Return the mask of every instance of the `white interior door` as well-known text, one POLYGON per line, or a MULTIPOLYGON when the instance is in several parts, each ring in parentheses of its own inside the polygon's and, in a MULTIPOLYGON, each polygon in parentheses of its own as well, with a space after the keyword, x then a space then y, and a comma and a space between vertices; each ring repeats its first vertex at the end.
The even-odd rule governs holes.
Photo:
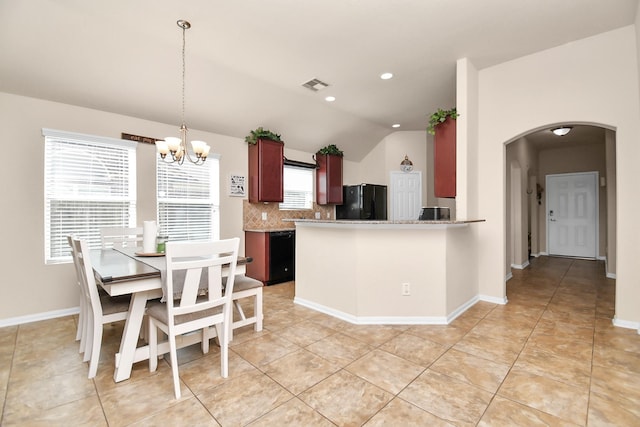
POLYGON ((555 255, 591 258, 597 258, 598 232, 598 195, 597 191, 598 173, 594 172, 554 175, 546 176, 547 198, 547 241, 549 255, 555 255))
POLYGON ((417 171, 411 172, 391 172, 391 188, 390 190, 391 220, 418 220, 422 205, 421 172, 417 171))

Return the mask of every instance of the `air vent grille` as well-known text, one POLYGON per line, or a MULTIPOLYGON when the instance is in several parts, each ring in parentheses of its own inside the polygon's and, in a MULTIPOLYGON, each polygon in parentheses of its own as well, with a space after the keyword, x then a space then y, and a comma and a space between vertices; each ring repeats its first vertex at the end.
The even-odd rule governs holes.
POLYGON ((303 84, 302 85, 302 86, 311 90, 315 92, 323 89, 329 86, 329 84, 325 83, 318 79, 312 79, 303 84))

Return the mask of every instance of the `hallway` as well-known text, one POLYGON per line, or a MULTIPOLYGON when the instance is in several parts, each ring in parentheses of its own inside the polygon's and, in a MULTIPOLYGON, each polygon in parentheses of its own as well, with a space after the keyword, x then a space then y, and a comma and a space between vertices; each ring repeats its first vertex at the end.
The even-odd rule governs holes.
POLYGON ((183 399, 174 400, 170 368, 164 360, 155 373, 149 373, 147 362, 136 363, 131 379, 117 384, 113 383, 113 355, 118 347, 121 324, 107 326, 97 378, 87 380, 87 364, 81 362, 75 337, 76 316, 0 329, 0 425, 100 425, 121 426, 181 425, 322 426, 347 425, 460 426, 599 425, 640 426, 640 335, 634 330, 613 327, 615 281, 604 277, 604 262, 544 257, 533 259, 529 268, 515 271, 507 285, 508 305, 479 302, 449 325, 355 325, 293 304, 293 281, 264 288, 265 330, 258 334, 249 327, 235 335, 230 352, 229 378, 219 378, 219 353, 215 344, 208 355, 202 355, 198 344, 179 351, 183 399))

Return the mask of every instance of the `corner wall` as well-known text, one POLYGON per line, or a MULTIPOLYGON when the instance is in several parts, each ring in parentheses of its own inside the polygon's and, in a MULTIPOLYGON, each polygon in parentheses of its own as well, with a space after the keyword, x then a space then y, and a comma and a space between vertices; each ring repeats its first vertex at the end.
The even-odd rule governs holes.
POLYGON ((479 87, 478 170, 475 176, 478 183, 479 216, 488 219, 478 239, 480 293, 499 297, 505 294, 503 271, 505 238, 505 162, 504 143, 549 123, 574 122, 598 125, 616 130, 617 196, 617 271, 616 324, 637 325, 640 321, 640 271, 635 267, 637 251, 635 239, 627 237, 639 234, 636 214, 640 209, 640 199, 634 196, 640 177, 637 161, 640 157, 640 110, 637 36, 633 25, 534 54, 492 67, 481 70, 478 77, 479 87))

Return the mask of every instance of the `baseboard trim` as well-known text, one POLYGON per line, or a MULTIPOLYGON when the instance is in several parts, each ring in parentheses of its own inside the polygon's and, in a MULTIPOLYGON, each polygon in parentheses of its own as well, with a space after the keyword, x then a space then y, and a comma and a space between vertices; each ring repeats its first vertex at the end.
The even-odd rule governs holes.
POLYGON ((619 327, 630 329, 634 329, 638 330, 639 335, 640 333, 640 322, 630 321, 625 320, 614 317, 612 321, 613 325, 619 327))
POLYGON ((528 260, 527 260, 522 264, 511 264, 511 267, 517 269, 522 270, 528 267, 530 264, 528 260))
POLYGON ((488 302, 501 305, 505 305, 509 302, 506 296, 502 297, 495 297, 481 294, 481 295, 477 296, 480 301, 488 302))
POLYGON ((513 276, 512 272, 509 272, 505 277, 505 283, 509 281, 509 280, 514 277, 513 276))
POLYGON ((79 307, 74 307, 66 309, 50 311, 48 312, 38 313, 31 315, 21 316, 10 318, 4 319, 0 319, 0 328, 3 327, 12 326, 30 323, 39 321, 48 320, 61 317, 78 314, 79 312, 79 307))

